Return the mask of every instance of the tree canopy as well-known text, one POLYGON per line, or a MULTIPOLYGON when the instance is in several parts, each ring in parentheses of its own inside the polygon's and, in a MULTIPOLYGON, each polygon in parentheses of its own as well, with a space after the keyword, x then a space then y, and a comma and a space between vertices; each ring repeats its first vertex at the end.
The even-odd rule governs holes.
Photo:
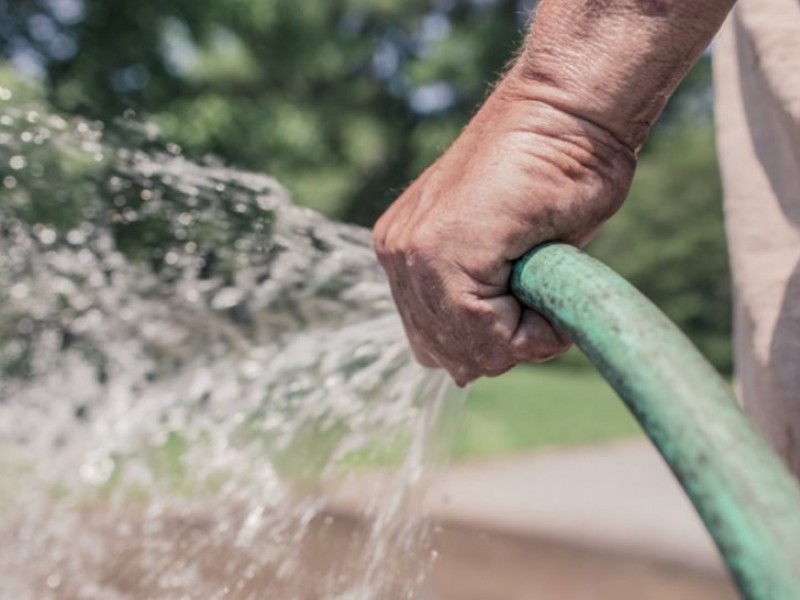
MULTIPOLYGON (((165 139, 179 144, 189 156, 214 155, 231 164, 274 175, 293 192, 295 200, 338 218, 369 226, 392 198, 448 145, 475 110, 518 47, 534 2, 528 0, 144 0, 0 0, 0 57, 42 81, 49 103, 58 110, 110 122, 122 116, 158 123, 165 139)), ((645 149, 630 200, 590 248, 663 307, 720 367, 730 368, 728 275, 710 113, 710 76, 707 56, 687 79, 645 149)))
POLYGON ((37 65, 46 73, 51 99, 61 109, 107 120, 133 108, 162 126, 165 135, 195 154, 212 153, 240 166, 271 173, 286 183, 300 201, 349 220, 370 224, 395 192, 432 160, 453 137, 485 94, 486 83, 497 76, 519 42, 530 3, 516 0, 331 0, 323 2, 299 2, 292 0, 170 0, 135 2, 124 0, 0 0, 5 44, 0 51, 20 63, 37 65))

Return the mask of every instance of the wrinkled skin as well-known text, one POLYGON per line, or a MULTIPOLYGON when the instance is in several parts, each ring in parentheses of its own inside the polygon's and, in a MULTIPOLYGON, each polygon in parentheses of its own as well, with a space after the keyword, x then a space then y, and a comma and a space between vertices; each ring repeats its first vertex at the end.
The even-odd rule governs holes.
POLYGON ((379 260, 386 271, 414 353, 422 365, 445 368, 460 386, 481 376, 497 376, 520 362, 541 362, 563 353, 570 345, 567 335, 553 327, 543 316, 521 306, 509 292, 508 281, 513 262, 533 246, 555 240, 583 246, 603 222, 619 208, 628 190, 635 165, 634 151, 605 129, 540 100, 535 86, 523 85, 512 69, 452 146, 393 203, 375 226, 373 240, 379 260))
POLYGON ((735 0, 604 0, 540 0, 526 43, 512 68, 456 142, 391 206, 373 231, 376 252, 387 273, 413 349, 423 365, 445 367, 460 386, 480 376, 500 374, 519 362, 544 360, 565 351, 569 341, 541 316, 522 308, 507 292, 511 263, 535 245, 555 240, 582 246, 623 201, 631 181, 636 154, 672 92, 710 42, 735 0))

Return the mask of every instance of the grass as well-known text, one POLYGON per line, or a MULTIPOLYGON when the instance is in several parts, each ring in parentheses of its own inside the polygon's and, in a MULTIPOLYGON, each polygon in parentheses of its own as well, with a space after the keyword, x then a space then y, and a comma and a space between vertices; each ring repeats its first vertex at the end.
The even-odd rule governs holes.
MULTIPOLYGON (((444 427, 452 433, 452 451, 447 454, 457 461, 482 459, 549 448, 578 446, 644 436, 641 429, 617 395, 589 363, 574 351, 566 359, 554 364, 539 366, 522 365, 497 378, 479 380, 472 387, 463 409, 453 426, 444 427)), ((343 463, 348 468, 368 468, 396 465, 404 459, 408 441, 405 437, 380 441, 347 456, 343 463)))
POLYGON ((545 366, 520 366, 499 378, 479 380, 473 387, 466 403, 461 423, 455 434, 454 451, 456 459, 491 457, 549 447, 561 447, 595 443, 642 435, 641 430, 618 397, 598 374, 590 368, 549 365, 545 366))

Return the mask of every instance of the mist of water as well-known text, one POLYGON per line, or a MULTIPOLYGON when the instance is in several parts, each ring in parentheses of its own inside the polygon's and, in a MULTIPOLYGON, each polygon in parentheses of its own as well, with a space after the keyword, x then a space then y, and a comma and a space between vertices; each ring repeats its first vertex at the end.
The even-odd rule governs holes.
POLYGON ((129 121, 106 130, 100 123, 62 117, 38 108, 16 106, 7 89, 0 103, 0 464, 0 598, 234 598, 374 600, 380 598, 422 598, 429 553, 425 523, 414 510, 459 396, 442 374, 423 371, 412 361, 381 270, 375 262, 366 230, 332 222, 290 203, 285 189, 268 177, 184 158, 176 145, 161 143, 153 127, 129 121), (394 468, 386 489, 360 505, 359 512, 331 511, 330 501, 340 483, 376 465, 394 468))

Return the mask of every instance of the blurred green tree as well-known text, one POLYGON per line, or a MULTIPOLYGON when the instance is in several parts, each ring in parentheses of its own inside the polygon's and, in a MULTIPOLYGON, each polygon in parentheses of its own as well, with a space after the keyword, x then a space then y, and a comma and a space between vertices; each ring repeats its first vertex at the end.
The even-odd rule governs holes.
POLYGON ((447 145, 485 94, 486 82, 498 75, 519 41, 530 3, 519 0, 341 0, 298 2, 291 0, 171 0, 132 2, 125 0, 0 0, 1 53, 16 60, 39 66, 46 74, 52 100, 57 108, 107 120, 129 109, 139 110, 162 126, 165 135, 193 154, 213 153, 240 166, 268 172, 285 182, 301 202, 348 220, 369 225, 392 197, 447 145))
MULTIPOLYGON (((212 153, 233 164, 275 175, 293 191, 297 201, 336 217, 369 226, 392 198, 448 145, 468 119, 519 44, 533 0, 161 0, 0 0, 0 55, 45 80, 51 102, 59 109, 108 121, 130 110, 161 125, 165 138, 179 143, 190 155, 212 153)), ((630 200, 592 246, 592 251, 636 284, 669 314, 721 368, 730 368, 728 274, 710 115, 710 60, 706 56, 684 82, 644 151, 630 200)))

